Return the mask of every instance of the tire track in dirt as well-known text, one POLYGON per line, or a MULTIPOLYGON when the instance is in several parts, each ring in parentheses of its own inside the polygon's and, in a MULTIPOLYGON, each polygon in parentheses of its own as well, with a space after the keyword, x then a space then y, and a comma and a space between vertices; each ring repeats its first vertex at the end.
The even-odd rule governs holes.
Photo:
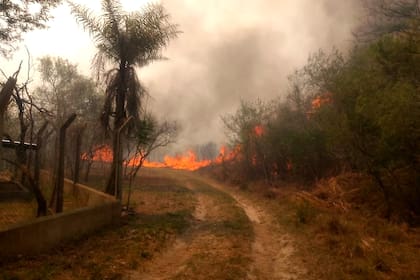
POLYGON ((249 280, 281 280, 306 279, 307 273, 302 264, 298 261, 294 255, 295 249, 291 235, 281 232, 273 218, 264 210, 254 205, 250 200, 239 194, 211 180, 206 179, 206 182, 214 187, 231 195, 245 212, 253 226, 255 237, 252 247, 252 255, 253 261, 249 270, 248 277, 249 280))
POLYGON ((193 214, 194 221, 190 229, 180 237, 176 239, 173 245, 157 256, 141 271, 134 272, 128 279, 154 279, 227 279, 276 280, 306 279, 306 271, 303 265, 294 255, 295 250, 293 238, 289 235, 281 231, 274 219, 265 209, 257 205, 245 196, 214 181, 191 174, 192 175, 181 176, 186 187, 193 191, 196 199, 196 204, 193 214), (210 187, 233 198, 232 203, 243 210, 252 226, 254 233, 254 239, 248 251, 243 251, 244 246, 238 254, 252 261, 243 264, 247 272, 242 276, 212 278, 211 266, 196 259, 206 255, 206 260, 211 262, 223 254, 228 254, 237 249, 231 242, 228 236, 221 236, 207 227, 222 221, 226 221, 226 217, 223 217, 225 208, 217 197, 197 189, 197 181, 201 181, 210 187))
MULTIPOLYGON (((194 230, 197 226, 197 225, 187 233, 176 239, 172 246, 171 246, 158 256, 155 259, 145 270, 133 272, 128 279, 137 280, 153 280, 160 279, 162 280, 171 279, 182 271, 185 267, 188 260, 193 256, 195 249, 193 246, 197 238, 194 230)), ((197 195, 197 201, 193 215, 194 218, 198 223, 205 220, 209 206, 208 201, 204 199, 202 195, 197 195)))
MULTIPOLYGON (((193 191, 196 199, 196 203, 193 215, 193 220, 191 228, 181 236, 176 239, 172 245, 159 255, 155 256, 147 266, 138 271, 132 272, 127 279, 136 280, 136 279, 149 280, 155 280, 159 279, 163 280, 170 279, 208 279, 209 276, 208 271, 202 271, 202 267, 199 267, 199 272, 192 271, 196 269, 195 258, 199 258, 205 256, 211 261, 227 248, 233 247, 225 236, 219 236, 211 230, 211 225, 217 224, 223 214, 222 203, 216 196, 207 193, 203 193, 197 188, 197 184, 190 181, 184 181, 187 188, 193 191)), ((208 270, 209 266, 205 267, 208 270)))

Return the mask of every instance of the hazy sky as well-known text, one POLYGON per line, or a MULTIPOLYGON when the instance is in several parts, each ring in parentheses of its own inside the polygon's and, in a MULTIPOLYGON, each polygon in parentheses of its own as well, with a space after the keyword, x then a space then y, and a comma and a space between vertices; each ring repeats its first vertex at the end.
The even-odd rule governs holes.
MULTIPOLYGON (((304 65, 310 53, 322 48, 328 50, 334 46, 344 49, 350 45, 352 39, 351 32, 359 19, 359 0, 338 1, 333 0, 168 0, 163 2, 174 23, 178 24, 182 34, 172 42, 164 53, 170 60, 156 62, 139 71, 140 79, 148 89, 152 98, 149 104, 150 109, 162 118, 178 120, 184 129, 179 138, 179 146, 185 147, 210 141, 223 142, 224 138, 220 116, 232 112, 238 107, 240 100, 271 99, 284 94, 287 90, 287 76, 294 70, 304 65)), ((85 74, 90 75, 89 65, 95 50, 89 35, 76 23, 67 6, 63 5, 54 10, 50 29, 32 32, 26 35, 24 43, 35 58, 46 54, 62 56, 79 65, 79 69, 85 74)), ((2 68, 11 71, 15 69, 21 59, 25 59, 25 52, 19 50, 11 61, 1 62, 2 68)), ((127 10, 139 9, 147 1, 127 0, 122 2, 127 10)), ((75 2, 83 3, 99 12, 100 0, 84 1, 80 0, 75 2)))

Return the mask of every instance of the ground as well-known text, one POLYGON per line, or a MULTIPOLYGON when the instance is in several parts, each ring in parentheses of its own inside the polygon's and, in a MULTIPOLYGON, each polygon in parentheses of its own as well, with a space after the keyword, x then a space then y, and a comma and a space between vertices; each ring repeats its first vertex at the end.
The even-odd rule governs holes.
MULTIPOLYGON (((354 207, 336 208, 336 202, 326 208, 298 198, 299 191, 285 187, 272 188, 264 183, 260 186, 246 185, 237 188, 220 183, 195 173, 162 169, 144 169, 134 183, 130 206, 134 211, 130 214, 125 214, 120 225, 107 228, 38 256, 26 256, 0 261, 0 279, 118 279, 122 280, 151 279, 306 279, 420 279, 420 230, 401 224, 390 223, 373 213, 354 207)), ((104 183, 104 176, 93 176, 88 184, 94 187, 104 183)), ((128 200, 124 196, 123 205, 128 200)), ((314 202, 324 203, 319 199, 314 202)))
POLYGON ((145 170, 136 183, 131 201, 136 214, 124 216, 121 227, 105 229, 82 240, 72 242, 40 256, 20 258, 4 261, 1 265, 0 279, 234 279, 306 279, 306 270, 295 251, 294 239, 282 230, 272 216, 260 206, 255 204, 243 194, 225 186, 191 173, 166 170, 145 170))

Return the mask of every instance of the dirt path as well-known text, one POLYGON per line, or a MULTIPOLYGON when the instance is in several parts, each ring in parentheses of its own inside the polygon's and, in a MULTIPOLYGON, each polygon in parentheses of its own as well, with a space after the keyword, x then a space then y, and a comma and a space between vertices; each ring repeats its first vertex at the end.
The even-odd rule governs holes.
MULTIPOLYGON (((197 193, 195 210, 193 214, 194 221, 194 225, 192 229, 182 236, 176 239, 172 246, 171 246, 150 264, 145 270, 134 272, 129 279, 155 280, 156 279, 172 279, 176 276, 181 274, 187 267, 188 261, 196 254, 201 251, 210 244, 215 242, 207 235, 199 235, 197 230, 202 222, 206 220, 208 212, 214 212, 212 201, 201 194, 197 193)), ((188 184, 189 188, 194 189, 190 184, 188 184)))
POLYGON ((236 201, 245 212, 252 224, 254 230, 255 238, 252 247, 252 257, 253 261, 248 274, 248 279, 270 279, 274 280, 279 279, 305 279, 306 271, 303 266, 294 255, 294 247, 292 237, 282 231, 274 220, 272 216, 259 206, 256 205, 244 196, 233 190, 211 180, 205 180, 210 184, 218 189, 229 193, 236 201))
POLYGON ((191 228, 174 242, 166 251, 152 260, 150 264, 141 271, 134 272, 128 279, 260 279, 304 279, 305 272, 302 265, 293 257, 294 249, 292 238, 279 230, 271 217, 260 207, 255 205, 243 195, 207 179, 187 176, 180 181, 194 192, 196 201, 191 228))

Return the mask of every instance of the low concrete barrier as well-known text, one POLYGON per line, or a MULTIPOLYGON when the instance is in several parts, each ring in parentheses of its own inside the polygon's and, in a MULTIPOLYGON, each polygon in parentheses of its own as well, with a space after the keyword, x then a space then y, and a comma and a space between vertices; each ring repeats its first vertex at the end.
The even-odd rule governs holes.
POLYGON ((84 207, 78 209, 50 216, 42 217, 32 221, 16 224, 0 232, 0 258, 19 255, 36 254, 54 247, 63 242, 71 240, 77 239, 84 235, 107 225, 118 223, 121 215, 121 204, 113 197, 83 185, 74 183, 66 179, 64 188, 66 192, 73 192, 79 202, 84 207))

